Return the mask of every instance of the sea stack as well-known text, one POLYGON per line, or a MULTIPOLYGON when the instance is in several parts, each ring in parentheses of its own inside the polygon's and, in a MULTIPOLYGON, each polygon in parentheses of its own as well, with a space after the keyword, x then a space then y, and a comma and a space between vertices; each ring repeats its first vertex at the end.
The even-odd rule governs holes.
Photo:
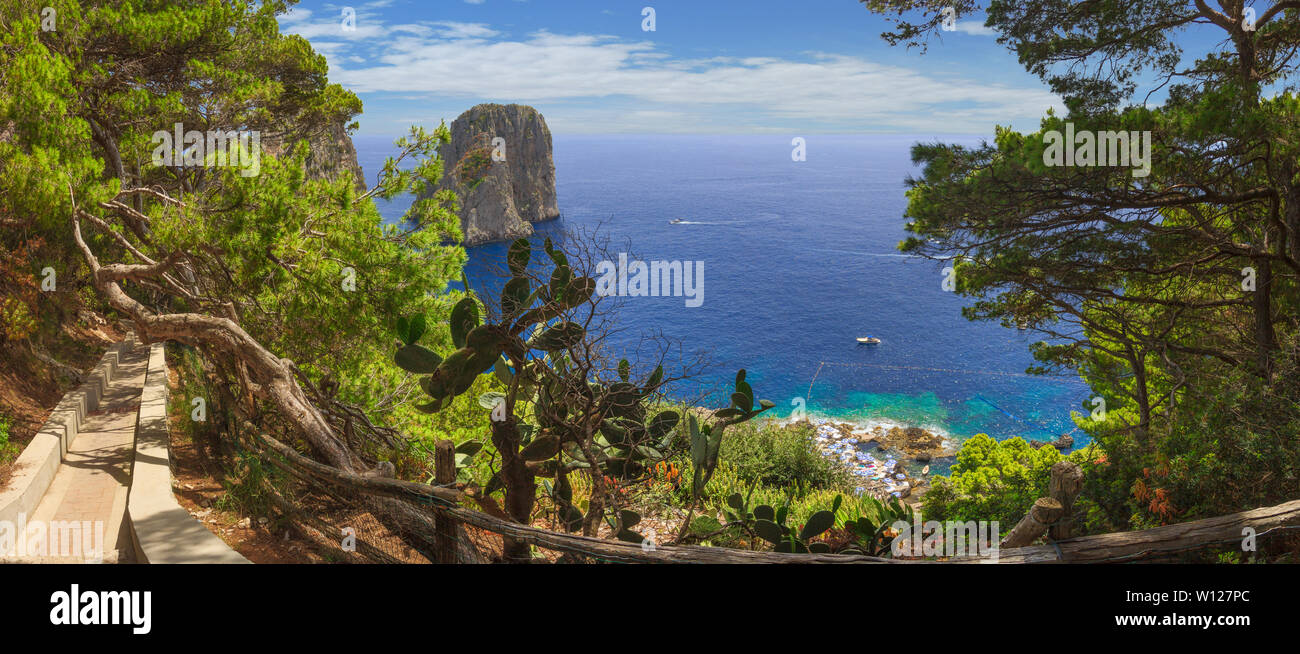
POLYGON ((461 114, 451 125, 451 141, 439 149, 446 170, 437 190, 454 189, 458 197, 464 245, 471 246, 494 241, 511 240, 533 234, 532 223, 554 219, 559 216, 557 200, 551 135, 543 116, 530 106, 520 105, 480 104, 461 114))

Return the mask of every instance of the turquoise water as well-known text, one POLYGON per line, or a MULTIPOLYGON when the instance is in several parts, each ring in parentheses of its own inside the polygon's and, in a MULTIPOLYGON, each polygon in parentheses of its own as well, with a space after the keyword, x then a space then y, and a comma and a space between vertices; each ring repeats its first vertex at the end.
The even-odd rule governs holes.
MULTIPOLYGON (((706 354, 713 363, 706 374, 672 388, 676 396, 725 404, 735 370, 744 367, 757 394, 776 403, 775 413, 785 416, 802 406, 812 415, 862 423, 914 425, 944 432, 959 441, 981 431, 1001 440, 1015 435, 1044 441, 1075 430, 1069 412, 1081 411, 1089 390, 1078 378, 1026 376, 1032 333, 966 320, 960 315, 963 299, 941 288, 943 264, 900 255, 895 246, 904 237, 905 177, 914 172, 908 148, 921 137, 888 135, 808 136, 808 161, 791 162, 790 136, 554 136, 554 152, 561 219, 536 226, 538 236, 563 241, 566 229, 598 227, 612 244, 628 243, 638 259, 704 261, 704 302, 689 308, 682 297, 623 297, 618 318, 622 331, 609 341, 616 353, 633 360, 645 337, 659 333, 678 341, 686 355, 706 354), (853 338, 869 334, 883 339, 880 345, 858 345, 853 338), (688 224, 668 224, 679 217, 688 224)), ((470 249, 469 282, 478 290, 495 294, 507 244, 490 244, 470 249)), ((390 148, 391 139, 357 138, 362 167, 373 174, 390 148)), ((410 200, 380 206, 387 219, 399 220, 410 200)), ((1076 447, 1087 443, 1085 435, 1075 431, 1076 447)))

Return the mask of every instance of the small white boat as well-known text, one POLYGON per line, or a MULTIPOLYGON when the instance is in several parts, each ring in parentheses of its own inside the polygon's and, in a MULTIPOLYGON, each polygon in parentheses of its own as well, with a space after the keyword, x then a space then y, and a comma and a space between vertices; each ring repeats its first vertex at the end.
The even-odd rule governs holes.
POLYGON ((855 339, 858 343, 867 344, 878 344, 882 341, 878 338, 873 337, 869 336, 864 337, 860 337, 855 339))
POLYGON ((685 222, 682 218, 677 218, 670 221, 669 220, 669 224, 680 224, 685 222))

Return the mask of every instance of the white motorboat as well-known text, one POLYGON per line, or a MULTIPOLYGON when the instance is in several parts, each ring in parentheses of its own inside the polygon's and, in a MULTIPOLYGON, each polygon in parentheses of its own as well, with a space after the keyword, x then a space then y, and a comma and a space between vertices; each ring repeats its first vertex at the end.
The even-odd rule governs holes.
POLYGON ((878 338, 867 336, 863 337, 856 338, 856 342, 863 344, 878 344, 882 341, 878 338))

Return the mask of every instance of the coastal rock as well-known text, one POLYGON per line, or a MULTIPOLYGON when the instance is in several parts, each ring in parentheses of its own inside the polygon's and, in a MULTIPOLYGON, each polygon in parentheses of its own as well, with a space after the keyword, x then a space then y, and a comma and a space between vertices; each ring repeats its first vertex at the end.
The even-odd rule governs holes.
POLYGON ((533 233, 531 223, 559 218, 551 135, 543 117, 532 107, 521 105, 480 104, 461 114, 451 125, 451 141, 438 150, 447 168, 436 190, 453 189, 459 198, 462 232, 466 246, 527 236, 533 233))
POLYGON ((948 443, 939 435, 918 427, 892 427, 876 437, 876 441, 883 447, 900 452, 909 459, 927 462, 936 458, 951 456, 955 453, 948 443))
POLYGON ((306 162, 308 176, 319 176, 324 174, 346 170, 351 171, 358 189, 365 189, 366 185, 364 173, 359 163, 355 147, 343 123, 335 123, 326 126, 323 130, 315 133, 309 138, 310 150, 306 162))
POLYGON ((1074 441, 1072 436, 1065 434, 1050 442, 1039 440, 1027 440, 1031 447, 1038 449, 1049 445, 1054 448, 1063 451, 1070 449, 1073 445, 1074 441))
POLYGON ((366 182, 363 170, 359 163, 355 147, 346 127, 341 121, 312 127, 293 130, 287 134, 274 137, 265 134, 262 140, 262 147, 267 154, 280 157, 294 144, 305 139, 310 147, 305 163, 308 178, 316 179, 331 177, 345 170, 352 172, 355 185, 358 191, 365 191, 366 182))

